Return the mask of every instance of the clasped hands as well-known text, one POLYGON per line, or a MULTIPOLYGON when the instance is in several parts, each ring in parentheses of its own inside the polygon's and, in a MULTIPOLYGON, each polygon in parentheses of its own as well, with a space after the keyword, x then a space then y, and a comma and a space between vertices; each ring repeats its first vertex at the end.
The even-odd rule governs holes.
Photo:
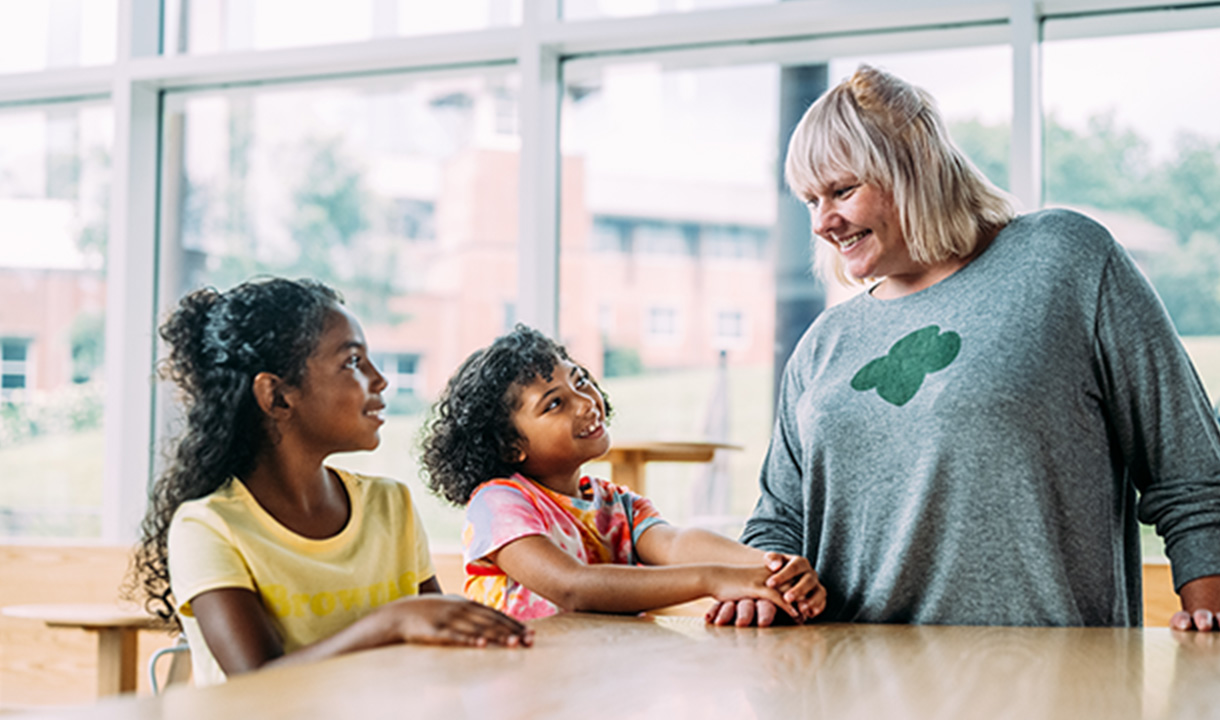
MULTIPOLYGON (((806 557, 767 551, 764 555, 764 564, 772 573, 765 582, 766 586, 778 592, 785 603, 795 610, 795 614, 791 616, 794 622, 803 623, 815 618, 824 611, 827 599, 826 591, 806 557)), ((718 625, 736 624, 739 628, 755 624, 761 627, 771 626, 781 613, 776 603, 764 598, 745 598, 734 600, 718 598, 705 616, 706 622, 718 625)))

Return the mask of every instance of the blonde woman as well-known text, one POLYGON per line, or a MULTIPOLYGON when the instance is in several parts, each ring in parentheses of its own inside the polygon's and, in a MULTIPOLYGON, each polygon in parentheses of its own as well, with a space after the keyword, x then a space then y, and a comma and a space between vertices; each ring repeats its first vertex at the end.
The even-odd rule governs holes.
MULTIPOLYGON (((1171 621, 1179 629, 1213 630, 1220 599, 1220 433, 1190 362, 1153 290, 1104 227, 1072 211, 1048 210, 1017 216, 1010 202, 954 146, 929 94, 867 65, 811 106, 791 138, 785 169, 790 189, 808 204, 820 264, 842 280, 867 284, 867 292, 822 313, 801 339, 785 369, 773 437, 760 479, 761 496, 741 540, 760 549, 809 557, 829 594, 823 620, 960 624, 1137 626, 1142 621, 1139 521, 1154 524, 1166 542, 1183 608, 1171 621)), ((717 604, 708 614, 712 622, 767 625, 776 615, 764 601, 717 604)))

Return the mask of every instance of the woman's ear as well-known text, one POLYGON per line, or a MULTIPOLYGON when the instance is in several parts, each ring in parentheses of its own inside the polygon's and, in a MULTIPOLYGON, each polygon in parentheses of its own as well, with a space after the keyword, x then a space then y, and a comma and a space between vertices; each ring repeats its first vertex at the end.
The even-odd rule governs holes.
POLYGON ((285 398, 285 385, 280 377, 270 372, 260 372, 254 377, 252 387, 254 395, 262 411, 269 416, 278 417, 282 415, 289 409, 289 405, 285 398))

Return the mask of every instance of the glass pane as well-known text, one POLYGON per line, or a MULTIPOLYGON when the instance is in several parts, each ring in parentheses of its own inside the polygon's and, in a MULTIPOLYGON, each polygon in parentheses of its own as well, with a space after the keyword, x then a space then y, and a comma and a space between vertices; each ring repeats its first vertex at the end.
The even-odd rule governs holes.
MULTIPOLYGON (((865 61, 885 67, 936 95, 955 133, 975 131, 980 140, 967 148, 998 180, 1007 176, 1010 56, 1006 48, 976 49, 837 59, 828 65, 671 68, 648 62, 618 63, 574 62, 565 67, 566 88, 562 120, 563 171, 560 335, 574 356, 601 377, 616 410, 611 429, 615 440, 724 440, 745 447, 704 465, 654 464, 647 467, 647 492, 671 521, 704 525, 735 535, 757 499, 757 474, 770 437, 775 377, 796 339, 823 306, 849 293, 825 288, 810 276, 808 215, 803 204, 777 189, 789 131, 811 99, 865 61)), ((594 465, 589 471, 605 475, 609 467, 594 465)))
POLYGON ((52 68, 88 66, 114 62, 117 42, 117 0, 21 0, 0 3, 0 73, 29 72, 52 68))
POLYGON ((340 290, 363 326, 375 361, 391 383, 385 395, 391 412, 378 451, 336 458, 337 465, 395 478, 410 484, 434 547, 458 544, 462 513, 429 495, 418 480, 416 437, 426 409, 467 354, 504 332, 511 318, 506 310, 515 299, 517 170, 519 138, 496 119, 505 104, 514 118, 518 80, 509 74, 438 79, 393 79, 360 86, 266 89, 226 94, 172 96, 166 129, 167 151, 181 171, 170 179, 166 208, 176 208, 178 236, 164 244, 166 283, 174 299, 205 284, 224 289, 259 273, 317 278, 340 290))
POLYGON ((109 106, 64 106, 52 108, 28 108, 0 113, 0 212, 3 228, 0 244, 0 466, 11 479, 0 484, 0 538, 35 537, 91 538, 100 536, 103 445, 105 258, 113 119, 109 106))
POLYGON ((562 13, 564 20, 578 20, 608 17, 625 17, 651 15, 738 6, 766 4, 771 4, 784 0, 561 0, 562 13))
MULTIPOLYGON (((1047 204, 1073 207, 1099 220, 1125 245, 1159 292, 1214 404, 1220 399, 1220 214, 1216 210, 1220 184, 1220 97, 1197 89, 1216 87, 1220 80, 1220 28, 1191 31, 1052 42, 1044 44, 1045 150, 1045 192, 1047 204)), ((1159 552, 1159 539, 1147 532, 1146 552, 1159 552)))
POLYGON ((522 0, 465 0, 453 3, 424 0, 172 0, 166 3, 165 52, 201 54, 245 50, 255 50, 362 41, 381 37, 410 36, 474 30, 519 25, 522 17, 522 0))

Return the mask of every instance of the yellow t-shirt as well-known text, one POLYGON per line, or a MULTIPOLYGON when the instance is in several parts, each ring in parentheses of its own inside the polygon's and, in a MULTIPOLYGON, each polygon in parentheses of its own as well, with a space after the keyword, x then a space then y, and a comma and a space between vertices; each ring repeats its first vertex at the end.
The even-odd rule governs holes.
POLYGON ((172 519, 168 540, 168 558, 172 590, 192 654, 194 681, 199 686, 223 681, 226 677, 207 647, 189 602, 203 592, 223 588, 246 588, 258 593, 281 637, 286 653, 338 632, 381 605, 400 597, 417 595, 420 584, 435 575, 424 530, 406 485, 391 480, 366 476, 335 469, 350 497, 351 515, 344 529, 333 537, 317 540, 299 536, 281 525, 260 506, 242 482, 234 478, 207 497, 181 504, 172 519))

